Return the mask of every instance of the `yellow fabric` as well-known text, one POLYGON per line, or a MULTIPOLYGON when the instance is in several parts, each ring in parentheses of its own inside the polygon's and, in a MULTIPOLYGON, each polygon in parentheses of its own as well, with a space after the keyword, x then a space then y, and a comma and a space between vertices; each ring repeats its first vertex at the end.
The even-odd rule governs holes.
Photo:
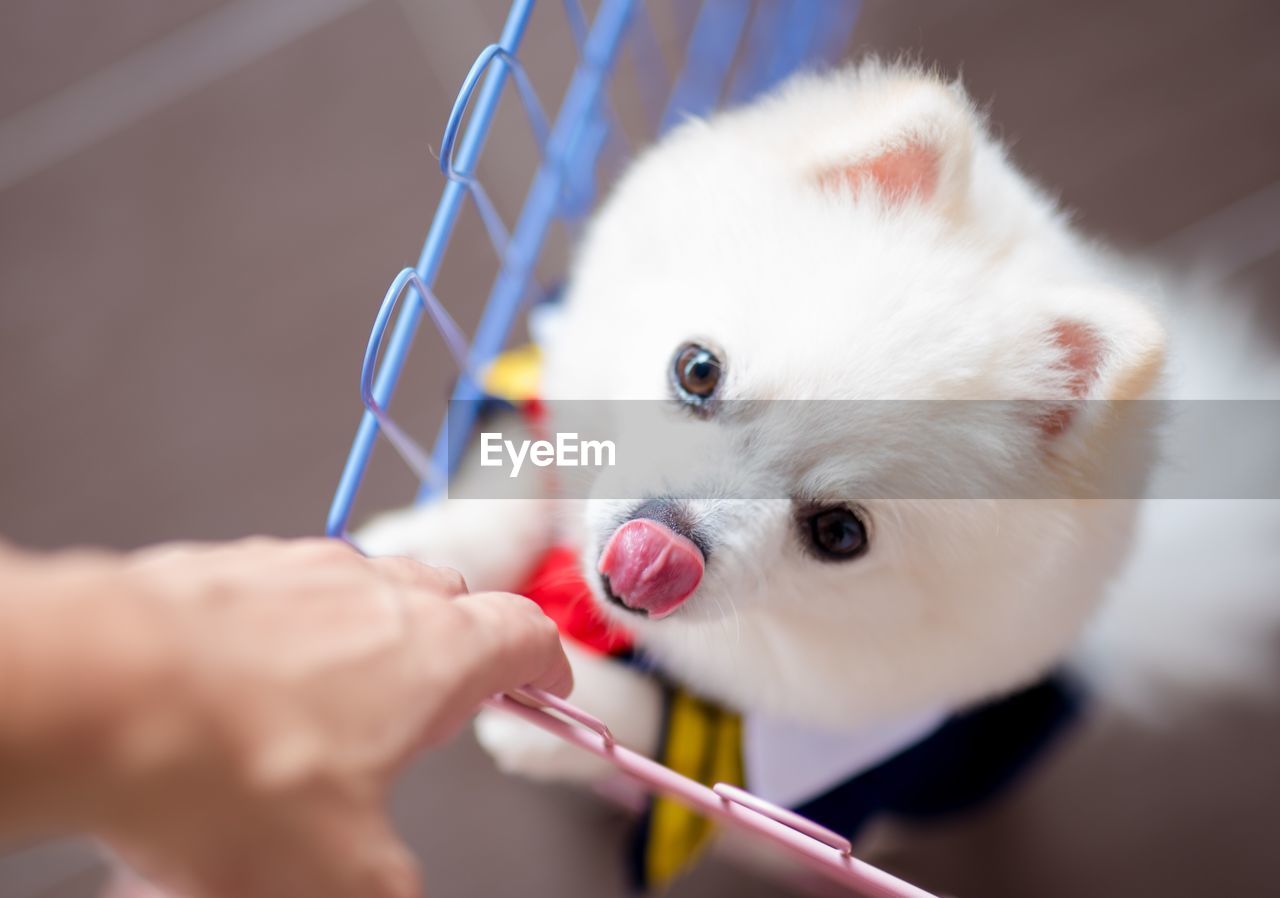
POLYGON ((537 398, 540 385, 541 351, 536 344, 529 343, 501 353, 487 366, 482 376, 482 385, 490 395, 514 403, 524 402, 537 398))
MULTIPOLYGON (((720 782, 743 786, 740 717, 677 688, 672 695, 668 709, 667 730, 662 760, 666 766, 707 786, 720 782)), ((657 795, 651 810, 643 855, 644 877, 647 885, 661 887, 669 883, 691 863, 706 845, 712 832, 712 822, 672 799, 657 795)))

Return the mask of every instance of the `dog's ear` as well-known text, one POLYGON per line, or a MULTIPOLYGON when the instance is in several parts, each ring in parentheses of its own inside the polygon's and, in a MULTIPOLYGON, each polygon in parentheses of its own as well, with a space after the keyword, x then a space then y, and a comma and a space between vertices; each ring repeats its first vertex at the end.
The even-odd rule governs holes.
POLYGON ((1064 292, 1055 298, 1055 309, 1047 325, 1039 330, 1036 340, 1037 394, 1056 397, 1036 414, 1036 422, 1046 438, 1056 439, 1075 427, 1082 417, 1108 413, 1109 404, 1149 397, 1159 378, 1164 360, 1165 332, 1157 318, 1144 303, 1117 291, 1091 288, 1064 292))
POLYGON ((932 204, 949 214, 960 213, 969 189, 973 138, 978 119, 961 89, 923 78, 895 81, 873 95, 864 108, 852 112, 858 119, 828 130, 821 144, 842 144, 825 150, 815 178, 823 188, 857 200, 872 192, 881 202, 894 206, 916 203, 932 204))

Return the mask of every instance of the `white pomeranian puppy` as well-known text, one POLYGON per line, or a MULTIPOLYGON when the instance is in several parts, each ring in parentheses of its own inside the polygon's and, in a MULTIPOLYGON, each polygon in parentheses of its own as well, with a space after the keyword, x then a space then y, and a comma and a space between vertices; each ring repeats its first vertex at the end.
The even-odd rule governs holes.
MULTIPOLYGON (((545 346, 542 397, 555 400, 651 400, 681 417, 699 449, 653 465, 652 479, 621 492, 597 487, 556 513, 552 497, 507 501, 455 499, 384 516, 357 537, 368 552, 407 554, 460 569, 474 589, 515 589, 551 545, 570 544, 600 613, 625 630, 664 677, 742 714, 747 786, 767 798, 801 808, 826 790, 927 742, 959 716, 1025 690, 1063 663, 1135 550, 1135 528, 1145 491, 1161 453, 1153 399, 1165 390, 1168 318, 1155 280, 1118 263, 1075 232, 1053 201, 1018 172, 960 87, 922 72, 870 63, 851 70, 797 77, 752 105, 684 123, 639 158, 611 192, 580 246, 559 316, 545 346)), ((651 674, 570 645, 578 684, 573 699, 637 750, 656 751, 663 724, 662 688, 651 674)), ((477 722, 480 741, 505 769, 545 778, 589 780, 609 773, 608 765, 517 720, 489 711, 477 722)), ((1138 541, 1136 570, 1176 591, 1178 566, 1205 562, 1177 547, 1177 536, 1160 545, 1138 541)), ((1280 576, 1270 560, 1251 574, 1251 591, 1274 590, 1280 576)), ((1250 542, 1279 536, 1273 502, 1250 542)), ((1124 589, 1154 606, 1149 587, 1131 573, 1124 589)), ((1128 613, 1141 631, 1159 618, 1128 613)))

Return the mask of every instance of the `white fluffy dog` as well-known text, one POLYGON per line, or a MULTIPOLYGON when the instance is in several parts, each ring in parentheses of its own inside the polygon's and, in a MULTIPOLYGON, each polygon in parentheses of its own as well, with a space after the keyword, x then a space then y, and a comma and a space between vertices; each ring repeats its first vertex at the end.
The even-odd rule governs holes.
MULTIPOLYGON (((749 786, 793 806, 812 796, 817 783, 776 771, 802 765, 799 746, 825 739, 848 773, 870 767, 928 736, 948 715, 1025 687, 1062 662, 1133 553, 1141 495, 1160 453, 1149 399, 1164 389, 1168 324, 1154 280, 1118 263, 1076 233, 1054 203, 1014 167, 960 87, 921 72, 868 64, 856 69, 795 78, 759 102, 681 125, 636 161, 603 205, 580 246, 561 314, 545 349, 544 398, 659 401, 706 437, 706 450, 663 469, 625 498, 605 491, 555 512, 552 497, 518 501, 452 500, 385 516, 358 538, 369 552, 408 554, 461 569, 473 588, 513 589, 551 544, 569 541, 602 613, 626 629, 667 676, 745 715, 749 786), (748 415, 737 400, 766 400, 748 415), (831 414, 805 413, 830 400, 831 414)), ((662 722, 660 686, 643 672, 576 650, 577 703, 607 721, 625 744, 653 751, 662 722)), ((478 722, 479 739, 504 768, 534 776, 589 780, 609 771, 601 762, 515 720, 487 712, 478 722)), ((1173 538, 1161 546, 1139 541, 1137 570, 1175 582, 1173 538)), ((1273 511, 1253 538, 1278 535, 1273 511)), ((1149 599, 1147 586, 1130 575, 1125 590, 1149 599)), ((1255 589, 1280 583, 1269 562, 1255 589)))

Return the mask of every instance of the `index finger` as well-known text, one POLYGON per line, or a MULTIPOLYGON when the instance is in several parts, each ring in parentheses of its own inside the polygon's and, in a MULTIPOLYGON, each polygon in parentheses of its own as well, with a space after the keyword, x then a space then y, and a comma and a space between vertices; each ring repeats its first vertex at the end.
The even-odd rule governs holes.
POLYGON ((465 579, 458 571, 450 568, 423 563, 405 556, 384 556, 368 559, 381 576, 411 589, 429 592, 438 597, 452 598, 467 593, 468 589, 465 579))
POLYGON ((573 675, 555 623, 532 601, 517 595, 490 592, 464 596, 453 603, 470 616, 484 635, 475 645, 477 667, 467 685, 476 703, 493 694, 529 686, 542 689, 563 698, 568 696, 573 687, 573 675))

